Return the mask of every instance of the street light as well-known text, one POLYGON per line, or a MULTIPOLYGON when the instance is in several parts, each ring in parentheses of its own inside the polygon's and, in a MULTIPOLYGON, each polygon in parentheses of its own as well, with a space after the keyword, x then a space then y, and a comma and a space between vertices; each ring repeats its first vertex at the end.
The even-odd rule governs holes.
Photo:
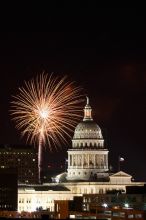
POLYGON ((108 206, 107 203, 103 203, 102 207, 103 206, 105 208, 109 207, 108 206))
POLYGON ((125 203, 124 206, 125 208, 129 208, 129 204, 127 203, 125 203))

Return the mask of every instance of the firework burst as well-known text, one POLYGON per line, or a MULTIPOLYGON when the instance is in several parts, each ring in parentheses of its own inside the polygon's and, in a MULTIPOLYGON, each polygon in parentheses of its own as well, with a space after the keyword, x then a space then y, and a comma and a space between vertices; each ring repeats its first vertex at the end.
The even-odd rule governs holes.
POLYGON ((38 144, 38 157, 39 179, 40 182, 40 177, 42 162, 42 158, 41 154, 43 145, 47 142, 51 151, 54 146, 59 146, 61 141, 66 141, 65 137, 70 136, 70 130, 71 132, 79 119, 80 119, 81 105, 80 105, 83 100, 80 93, 82 88, 74 86, 74 82, 68 82, 66 77, 60 78, 58 77, 48 76, 48 74, 42 74, 33 79, 25 83, 23 88, 19 88, 19 94, 13 97, 13 101, 11 101, 11 114, 12 118, 16 123, 16 128, 20 130, 23 136, 26 136, 28 141, 31 143, 33 142, 38 144))

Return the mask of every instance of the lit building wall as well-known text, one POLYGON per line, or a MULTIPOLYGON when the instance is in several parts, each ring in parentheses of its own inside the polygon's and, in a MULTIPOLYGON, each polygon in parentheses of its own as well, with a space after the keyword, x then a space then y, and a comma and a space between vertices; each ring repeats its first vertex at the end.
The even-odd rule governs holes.
POLYGON ((25 187, 20 189, 19 188, 18 197, 18 210, 19 212, 26 211, 33 212, 31 211, 42 210, 47 210, 54 211, 54 201, 57 200, 72 200, 74 196, 70 191, 50 191, 52 190, 46 191, 37 191, 31 187, 26 189, 25 187))
POLYGON ((125 184, 114 184, 102 182, 99 183, 95 182, 83 182, 73 183, 70 182, 66 183, 57 184, 59 187, 59 185, 64 187, 68 190, 60 191, 55 191, 56 184, 52 183, 48 184, 44 184, 48 187, 54 187, 54 190, 43 190, 44 185, 42 185, 42 191, 41 189, 41 185, 39 190, 35 190, 36 186, 27 186, 19 187, 18 194, 18 210, 19 212, 26 211, 34 211, 44 209, 42 210, 47 210, 54 211, 54 201, 57 200, 73 200, 74 196, 83 196, 83 194, 105 194, 107 191, 112 190, 121 190, 126 193, 126 186, 142 186, 145 184, 142 182, 133 182, 125 184))
POLYGON ((84 180, 97 179, 100 175, 100 178, 104 178, 107 176, 108 178, 108 173, 106 173, 108 170, 108 150, 104 149, 104 150, 88 149, 84 150, 76 149, 70 149, 68 152, 68 177, 66 177, 70 180, 78 179, 79 180, 84 180))

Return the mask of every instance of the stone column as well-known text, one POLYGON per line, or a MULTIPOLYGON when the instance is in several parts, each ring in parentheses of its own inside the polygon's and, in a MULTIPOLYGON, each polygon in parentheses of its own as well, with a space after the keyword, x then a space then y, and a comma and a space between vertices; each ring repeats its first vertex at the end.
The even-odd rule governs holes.
POLYGON ((104 161, 103 159, 104 165, 104 169, 106 169, 106 155, 104 155, 104 161))
POLYGON ((75 155, 73 153, 73 167, 74 167, 76 162, 75 159, 75 155))
POLYGON ((73 166, 73 155, 71 153, 71 166, 73 166))
POLYGON ((79 154, 79 166, 81 169, 82 165, 82 156, 83 155, 79 154))
POLYGON ((108 170, 108 153, 106 156, 106 167, 108 170))
POLYGON ((96 166, 96 155, 94 153, 94 169, 96 166))
POLYGON ((84 155, 82 153, 82 160, 81 165, 83 169, 84 158, 84 155))
POLYGON ((76 168, 78 165, 78 155, 74 156, 76 157, 76 168))
POLYGON ((79 165, 79 155, 77 153, 77 168, 79 165))
POLYGON ((96 168, 98 168, 98 155, 96 153, 95 158, 96 168))
POLYGON ((89 161, 90 157, 89 159, 89 153, 88 156, 88 169, 89 167, 89 161))
POLYGON ((72 155, 70 155, 71 159, 70 157, 70 166, 72 166, 73 160, 72 155))
POLYGON ((72 166, 72 155, 70 155, 70 166, 72 166))
POLYGON ((70 153, 68 156, 68 169, 70 166, 70 153))

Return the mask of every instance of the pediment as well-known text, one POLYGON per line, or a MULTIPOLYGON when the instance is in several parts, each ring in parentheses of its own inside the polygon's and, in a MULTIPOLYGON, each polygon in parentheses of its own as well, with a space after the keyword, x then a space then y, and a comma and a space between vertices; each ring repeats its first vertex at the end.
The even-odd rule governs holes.
POLYGON ((122 171, 120 171, 110 176, 111 177, 132 177, 132 176, 122 171))

